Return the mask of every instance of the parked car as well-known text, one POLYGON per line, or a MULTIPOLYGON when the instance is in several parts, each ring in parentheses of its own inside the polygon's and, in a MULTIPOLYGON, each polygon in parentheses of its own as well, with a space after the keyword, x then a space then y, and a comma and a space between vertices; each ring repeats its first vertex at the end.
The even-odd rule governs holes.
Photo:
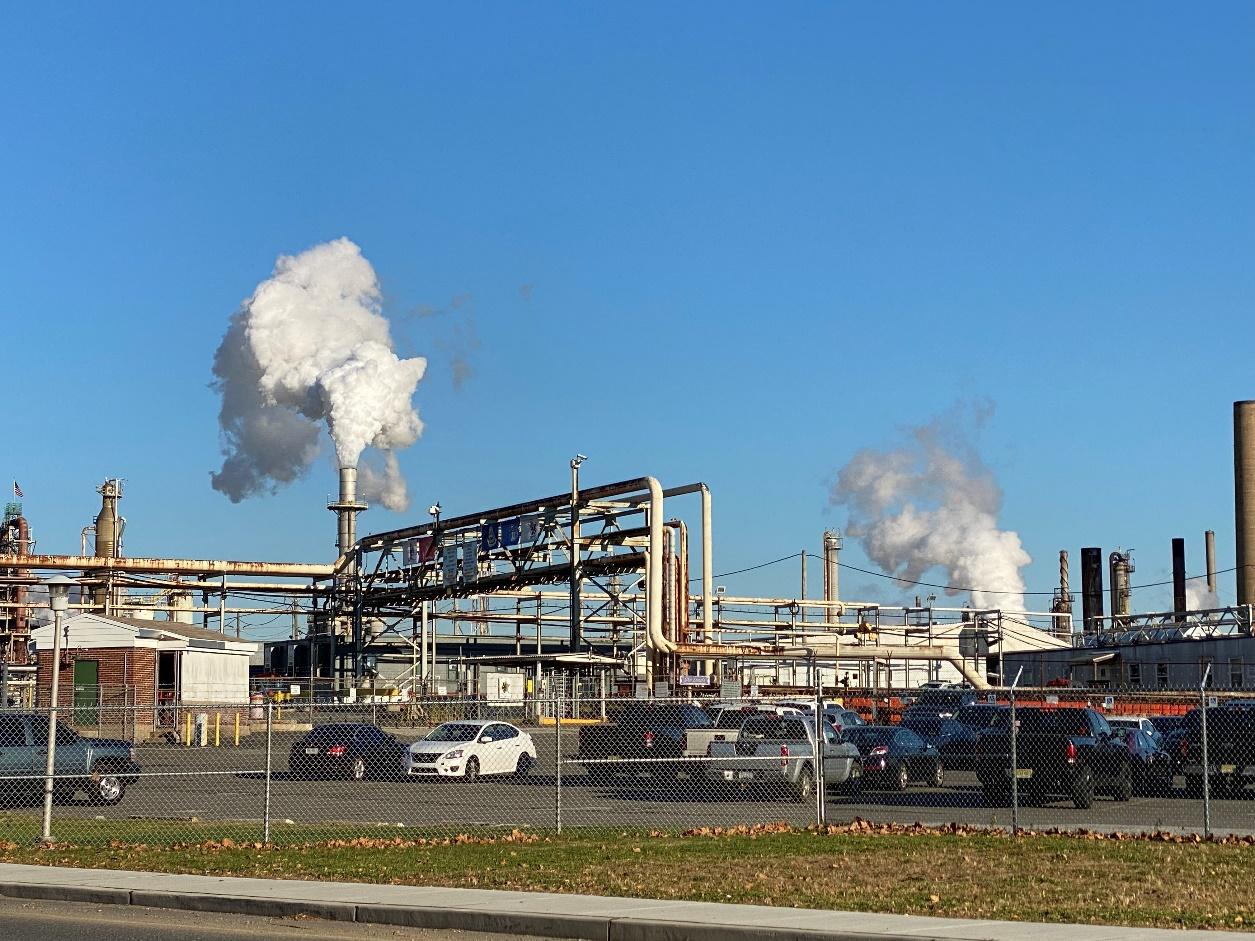
POLYGON ((1113 729, 1123 737, 1130 756, 1134 793, 1143 796, 1161 796, 1169 793, 1173 785, 1174 766, 1171 758, 1154 739, 1141 728, 1127 726, 1123 728, 1118 726, 1113 729))
POLYGON ((584 762, 593 783, 606 784, 620 777, 673 783, 682 777, 695 777, 701 774, 699 759, 705 759, 710 744, 719 737, 707 712, 696 704, 640 700, 626 703, 614 716, 611 724, 580 727, 576 760, 584 762))
MULTIPOLYGON (((839 731, 847 727, 866 724, 860 714, 835 702, 825 702, 823 709, 824 717, 836 726, 839 731)), ((777 701, 777 705, 784 709, 796 710, 808 714, 813 714, 815 710, 815 700, 802 699, 777 701)))
POLYGON ((1097 792, 1109 793, 1116 801, 1129 801, 1133 791, 1132 761, 1122 736, 1113 732, 1102 715, 1090 708, 1065 708, 1021 707, 1015 713, 1018 726, 1016 766, 1013 773, 1010 761, 1010 723, 1006 722, 981 734, 977 742, 976 770, 987 802, 994 805, 1005 804, 1010 797, 1012 774, 1019 780, 1019 789, 1023 803, 1039 803, 1055 796, 1068 797, 1078 809, 1089 809, 1097 792))
POLYGON ((1246 785, 1255 782, 1255 710, 1226 705, 1206 708, 1208 742, 1207 769, 1202 765, 1202 709, 1193 709, 1186 717, 1175 744, 1181 773, 1185 774, 1187 793, 1193 796, 1201 795, 1204 772, 1210 777, 1209 794, 1221 798, 1238 798, 1250 796, 1246 785))
MULTIPOLYGON (((813 796, 816 779, 814 765, 816 725, 813 715, 783 715, 757 714, 746 719, 736 742, 712 742, 709 747, 711 760, 705 770, 708 780, 715 784, 765 788, 787 793, 799 800, 806 800, 813 796)), ((856 747, 843 739, 831 724, 824 721, 820 723, 823 739, 821 749, 825 787, 831 789, 854 785, 861 775, 860 756, 856 747)))
POLYGON ((872 726, 868 725, 846 730, 845 738, 858 748, 862 758, 864 786, 905 790, 910 783, 920 783, 940 787, 944 785, 944 767, 939 751, 909 728, 898 726, 872 726))
POLYGON ((409 746, 406 753, 405 771, 412 776, 455 777, 472 783, 482 776, 505 774, 519 776, 526 775, 536 763, 537 753, 535 744, 530 734, 509 723, 494 721, 453 721, 438 726, 425 737, 409 746))
POLYGON ((407 749, 404 743, 375 725, 360 723, 337 723, 316 726, 292 746, 289 753, 289 771, 293 776, 304 779, 333 777, 360 780, 370 777, 400 777, 407 749))
POLYGON ((1106 716, 1108 723, 1114 730, 1124 731, 1130 729, 1136 729, 1144 732, 1158 745, 1162 745, 1161 733, 1149 717, 1123 716, 1106 716))
POLYGON ((1184 716, 1176 715, 1151 716, 1150 721, 1158 734, 1161 746, 1167 747, 1169 736, 1183 727, 1184 721, 1184 716))
MULTIPOLYGON (((136 782, 140 769, 136 762, 134 745, 131 741, 82 737, 71 727, 58 723, 56 727, 56 748, 54 758, 54 801, 63 802, 71 800, 81 791, 94 804, 113 805, 121 801, 127 788, 136 782)), ((46 714, 19 711, 0 713, 0 778, 11 777, 19 780, 5 782, 7 792, 26 791, 33 795, 43 790, 48 750, 48 718, 46 714)))
POLYGON ((951 718, 963 707, 977 702, 977 695, 973 690, 960 688, 932 688, 920 690, 918 695, 912 699, 909 708, 903 712, 903 718, 909 713, 921 716, 929 715, 941 718, 951 718))
MULTIPOLYGON (((960 707, 952 718, 936 720, 944 723, 941 738, 932 742, 939 749, 945 768, 970 770, 975 767, 976 744, 981 733, 1007 721, 1009 707, 1005 705, 973 703, 960 707)), ((932 721, 930 717, 920 716, 912 721, 932 721)), ((908 724, 905 717, 902 724, 908 724)))

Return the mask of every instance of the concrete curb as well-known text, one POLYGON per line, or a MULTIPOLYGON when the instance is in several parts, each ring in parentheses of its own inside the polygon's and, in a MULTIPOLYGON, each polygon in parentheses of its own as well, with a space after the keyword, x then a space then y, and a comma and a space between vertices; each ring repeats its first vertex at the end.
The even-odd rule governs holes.
POLYGON ((1144 929, 1085 925, 1050 925, 706 903, 483 890, 180 875, 0 864, 0 897, 135 906, 268 917, 312 916, 330 920, 433 929, 448 929, 595 941, 1038 941, 1045 934, 1058 933, 1076 941, 1132 941, 1158 937, 1170 941, 1215 941, 1216 932, 1144 929))

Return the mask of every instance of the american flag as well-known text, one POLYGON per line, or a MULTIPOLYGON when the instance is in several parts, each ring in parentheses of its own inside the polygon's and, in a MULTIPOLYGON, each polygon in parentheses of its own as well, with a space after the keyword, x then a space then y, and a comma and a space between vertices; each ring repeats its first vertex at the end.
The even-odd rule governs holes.
POLYGON ((24 493, 15 479, 13 485, 13 493, 16 498, 24 498, 24 493))

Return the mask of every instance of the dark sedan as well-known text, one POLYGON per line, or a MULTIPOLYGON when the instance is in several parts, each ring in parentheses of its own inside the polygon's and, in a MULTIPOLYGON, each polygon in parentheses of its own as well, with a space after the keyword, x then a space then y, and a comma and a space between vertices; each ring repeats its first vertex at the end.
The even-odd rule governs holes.
POLYGON ((970 704, 960 708, 953 718, 945 718, 910 712, 903 716, 901 726, 911 730, 938 749, 945 768, 972 769, 975 765, 975 752, 977 739, 984 730, 995 727, 1010 712, 1006 706, 987 704, 970 704))
POLYGON ((375 725, 354 723, 318 725, 292 746, 289 756, 289 771, 293 776, 306 779, 331 777, 361 780, 370 777, 399 777, 403 771, 407 745, 375 725))
POLYGON ((1143 796, 1164 796, 1172 790, 1174 769, 1172 758, 1145 732, 1139 729, 1126 729, 1121 732, 1129 753, 1134 793, 1143 796))
POLYGON ((893 726, 860 726, 843 730, 843 738, 858 747, 863 763, 863 780, 866 787, 887 787, 903 791, 912 781, 938 787, 944 785, 944 766, 937 748, 927 743, 910 729, 893 726))

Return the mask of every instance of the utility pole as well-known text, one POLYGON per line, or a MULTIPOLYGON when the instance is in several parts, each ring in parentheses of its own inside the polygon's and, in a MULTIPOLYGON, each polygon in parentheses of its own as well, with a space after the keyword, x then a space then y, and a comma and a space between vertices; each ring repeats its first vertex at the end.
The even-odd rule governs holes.
POLYGON ((582 573, 580 559, 579 467, 588 458, 584 455, 578 454, 570 460, 571 476, 571 522, 570 545, 571 570, 570 577, 570 627, 569 648, 572 652, 579 651, 581 644, 581 609, 582 605, 581 588, 582 573))

